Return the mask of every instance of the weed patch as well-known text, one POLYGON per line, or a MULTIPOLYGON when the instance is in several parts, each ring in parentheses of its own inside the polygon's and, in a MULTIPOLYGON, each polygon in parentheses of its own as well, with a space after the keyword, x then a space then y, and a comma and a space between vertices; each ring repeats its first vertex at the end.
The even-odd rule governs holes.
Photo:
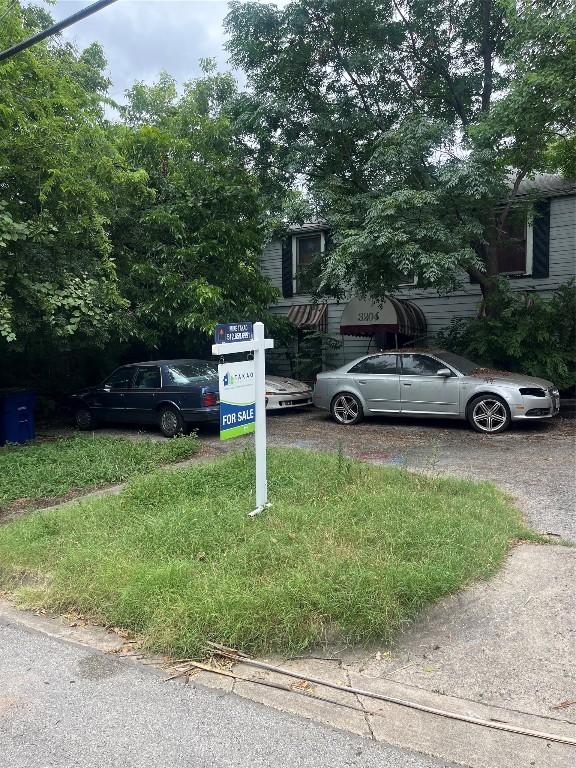
POLYGON ((38 575, 37 585, 19 594, 29 605, 76 611, 96 621, 137 631, 148 649, 186 656, 200 654, 207 639, 253 652, 297 652, 334 637, 350 642, 387 641, 429 603, 497 570, 513 541, 531 536, 509 499, 491 484, 448 478, 427 478, 396 468, 377 467, 339 456, 286 449, 269 450, 270 509, 253 519, 246 514, 253 508, 253 455, 240 452, 215 461, 133 478, 120 495, 80 501, 61 509, 35 513, 0 529, 0 584, 15 589, 21 574, 38 575))
POLYGON ((193 436, 160 441, 146 440, 131 440, 127 438, 92 435, 78 435, 45 442, 36 442, 20 446, 10 446, 0 447, 0 506, 18 499, 35 499, 61 496, 73 489, 96 487, 106 484, 121 482, 138 473, 150 471, 162 464, 185 459, 197 451, 197 439, 193 436))

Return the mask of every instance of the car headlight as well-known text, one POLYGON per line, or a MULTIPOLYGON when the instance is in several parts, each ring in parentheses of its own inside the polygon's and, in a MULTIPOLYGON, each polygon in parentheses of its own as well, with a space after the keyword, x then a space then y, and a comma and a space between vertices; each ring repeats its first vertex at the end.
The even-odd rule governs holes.
POLYGON ((546 393, 544 389, 537 387, 520 387, 519 391, 521 395, 536 397, 545 397, 546 393))

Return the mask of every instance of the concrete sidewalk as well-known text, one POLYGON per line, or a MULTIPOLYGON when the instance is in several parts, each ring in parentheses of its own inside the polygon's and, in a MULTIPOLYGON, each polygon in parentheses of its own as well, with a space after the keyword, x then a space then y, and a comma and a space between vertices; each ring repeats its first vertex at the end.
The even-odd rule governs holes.
POLYGON ((0 610, 0 768, 176 768, 440 768, 449 764, 393 747, 388 747, 298 717, 279 712, 228 693, 173 681, 165 682, 161 671, 46 635, 19 623, 16 612, 0 610))
MULTIPOLYGON (((498 721, 576 739, 576 669, 573 658, 576 645, 576 594, 571 587, 576 581, 576 549, 536 545, 521 545, 513 550, 504 569, 495 578, 440 601, 421 616, 391 648, 368 649, 324 648, 298 660, 274 659, 274 664, 309 676, 395 697, 452 712, 498 721)), ((358 698, 366 712, 350 712, 295 694, 288 695, 256 684, 243 682, 235 684, 233 692, 290 712, 298 713, 396 745, 420 751, 476 768, 572 768, 576 763, 576 748, 445 719, 364 697, 358 698)), ((239 664, 234 671, 245 677, 287 683, 286 677, 239 664)), ((350 703, 351 695, 313 684, 309 692, 350 703)), ((215 674, 201 673, 197 680, 230 690, 230 681, 215 674)))

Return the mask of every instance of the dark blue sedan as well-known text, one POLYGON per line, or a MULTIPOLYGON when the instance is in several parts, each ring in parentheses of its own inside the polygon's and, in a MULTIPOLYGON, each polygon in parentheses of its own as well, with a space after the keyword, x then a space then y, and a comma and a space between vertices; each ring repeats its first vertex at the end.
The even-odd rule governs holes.
POLYGON ((72 397, 76 426, 84 430, 93 429, 98 423, 107 422, 138 424, 157 424, 165 436, 172 437, 185 431, 189 424, 219 420, 219 398, 217 365, 209 361, 188 359, 184 360, 162 360, 130 364, 118 368, 99 386, 84 390, 72 397))

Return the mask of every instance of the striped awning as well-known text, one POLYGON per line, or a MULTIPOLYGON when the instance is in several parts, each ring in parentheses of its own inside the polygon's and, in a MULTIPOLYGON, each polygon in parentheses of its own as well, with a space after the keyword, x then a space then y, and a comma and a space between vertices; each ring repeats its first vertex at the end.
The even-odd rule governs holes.
POLYGON ((290 322, 298 328, 304 330, 314 330, 326 332, 327 328, 327 305, 323 303, 321 304, 293 305, 288 312, 288 318, 290 322))
POLYGON ((414 337, 425 337, 427 327, 425 315, 419 307, 408 300, 388 297, 380 303, 374 303, 356 298, 351 299, 344 310, 341 320, 340 331, 341 335, 364 336, 372 336, 388 332, 401 334, 414 337))

